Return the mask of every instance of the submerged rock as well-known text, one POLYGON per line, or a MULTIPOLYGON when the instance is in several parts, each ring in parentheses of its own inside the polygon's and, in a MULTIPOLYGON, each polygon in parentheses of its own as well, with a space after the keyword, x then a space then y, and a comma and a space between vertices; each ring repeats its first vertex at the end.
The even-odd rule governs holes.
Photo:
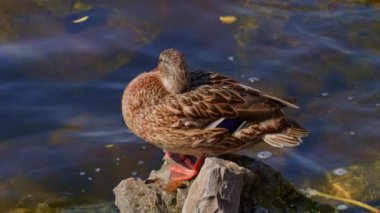
POLYGON ((377 161, 360 164, 351 165, 346 167, 342 167, 326 172, 325 177, 318 180, 312 182, 307 184, 319 191, 327 194, 339 197, 344 198, 359 200, 364 202, 380 200, 380 160, 377 161))
POLYGON ((198 176, 192 183, 186 182, 178 188, 173 191, 166 191, 172 187, 179 186, 168 181, 167 163, 157 172, 153 171, 150 176, 146 181, 130 178, 122 181, 114 190, 116 198, 115 203, 121 212, 202 212, 316 212, 335 212, 334 208, 326 205, 322 205, 306 197, 294 188, 294 186, 279 173, 261 161, 247 157, 232 154, 219 157, 207 158, 198 176))

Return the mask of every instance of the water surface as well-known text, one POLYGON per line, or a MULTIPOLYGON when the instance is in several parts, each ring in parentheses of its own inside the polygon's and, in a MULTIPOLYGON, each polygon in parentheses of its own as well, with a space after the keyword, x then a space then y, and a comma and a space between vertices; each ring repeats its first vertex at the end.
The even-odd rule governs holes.
MULTIPOLYGON (((294 149, 276 149, 263 144, 241 153, 254 157, 262 151, 270 151, 273 155, 265 161, 279 170, 300 188, 311 186, 329 193, 343 195, 331 186, 331 182, 345 186, 346 196, 380 206, 380 163, 380 132, 380 4, 363 1, 192 1, 143 1, 99 0, 87 1, 1 0, 0 6, 0 143, 0 210, 23 208, 33 210, 38 204, 61 209, 83 209, 85 205, 113 202, 112 188, 129 175, 145 178, 152 169, 156 169, 161 165, 162 151, 144 142, 129 132, 122 119, 120 107, 121 97, 125 85, 138 74, 155 68, 159 51, 169 47, 181 49, 187 57, 191 68, 217 71, 230 76, 243 83, 280 97, 296 97, 301 110, 286 110, 287 114, 306 127, 311 133, 301 146, 294 149), (334 176, 332 171, 337 168, 347 169, 346 179, 358 181, 348 184, 334 176), (238 21, 232 24, 223 24, 218 17, 224 15, 235 15, 238 21), (72 22, 84 17, 89 19, 79 23, 72 22)), ((346 212, 361 212, 358 208, 349 207, 346 212)), ((111 207, 106 211, 117 211, 111 207)))

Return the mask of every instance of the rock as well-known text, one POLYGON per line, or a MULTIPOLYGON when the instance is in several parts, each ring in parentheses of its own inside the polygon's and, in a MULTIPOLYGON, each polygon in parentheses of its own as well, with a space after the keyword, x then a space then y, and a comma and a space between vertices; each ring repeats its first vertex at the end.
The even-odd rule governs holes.
POLYGON ((254 181, 254 174, 245 168, 241 167, 235 163, 217 158, 207 158, 198 178, 192 184, 189 191, 189 195, 184 204, 182 212, 186 213, 197 212, 238 212, 239 208, 241 191, 246 184, 254 181))
POLYGON ((326 171, 325 176, 311 182, 309 184, 312 188, 316 189, 321 192, 340 197, 353 199, 363 201, 371 201, 380 200, 380 159, 375 161, 358 164, 351 165, 343 168, 337 168, 331 171, 326 171))
POLYGON ((129 178, 121 182, 114 190, 116 198, 115 203, 122 213, 127 212, 181 212, 185 213, 202 212, 224 212, 228 213, 239 212, 331 212, 335 212, 334 208, 326 205, 322 205, 306 197, 295 189, 293 185, 283 177, 280 173, 258 160, 243 156, 230 154, 217 157, 207 158, 198 176, 190 186, 190 182, 178 183, 172 183, 168 181, 167 163, 157 172, 152 172, 150 176, 146 181, 129 178), (173 191, 166 191, 174 187, 181 186, 173 191))
POLYGON ((133 178, 129 178, 120 182, 118 186, 113 189, 116 199, 115 204, 122 213, 131 212, 147 212, 158 213, 165 212, 172 213, 181 211, 184 202, 188 193, 188 186, 184 188, 177 188, 175 192, 166 191, 162 188, 167 188, 169 184, 169 173, 167 169, 167 163, 165 163, 159 171, 152 171, 149 178, 145 181, 133 178))

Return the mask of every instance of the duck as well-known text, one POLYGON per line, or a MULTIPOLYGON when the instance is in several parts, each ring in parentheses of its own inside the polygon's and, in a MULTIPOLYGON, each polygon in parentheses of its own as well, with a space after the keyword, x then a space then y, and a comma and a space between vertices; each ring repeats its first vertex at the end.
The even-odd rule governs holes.
POLYGON ((162 51, 159 55, 157 67, 150 71, 139 74, 126 87, 123 93, 121 102, 123 119, 131 132, 146 141, 164 150, 166 158, 174 159, 173 155, 180 155, 179 160, 172 161, 169 167, 171 180, 178 181, 192 180, 197 176, 205 158, 250 148, 262 142, 274 147, 282 148, 287 147, 295 147, 301 144, 302 138, 308 136, 308 131, 283 113, 282 109, 286 107, 299 109, 294 99, 286 98, 280 98, 266 94, 257 89, 245 85, 223 74, 202 70, 189 70, 185 55, 176 48, 170 48, 162 51))

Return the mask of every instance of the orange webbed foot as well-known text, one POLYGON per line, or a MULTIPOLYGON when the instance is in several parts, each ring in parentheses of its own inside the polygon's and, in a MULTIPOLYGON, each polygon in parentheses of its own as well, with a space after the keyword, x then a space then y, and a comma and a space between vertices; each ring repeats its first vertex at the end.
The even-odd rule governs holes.
POLYGON ((203 157, 197 158, 196 162, 194 163, 191 158, 187 155, 180 155, 179 161, 183 163, 176 162, 173 158, 173 154, 171 153, 167 153, 166 151, 166 156, 173 160, 171 164, 170 166, 169 164, 170 175, 170 179, 174 181, 188 181, 193 179, 197 176, 202 165, 203 165, 204 159, 203 157))
POLYGON ((189 169, 182 166, 178 164, 174 164, 169 166, 170 174, 170 179, 174 181, 186 181, 194 179, 197 175, 199 171, 193 169, 189 169))

